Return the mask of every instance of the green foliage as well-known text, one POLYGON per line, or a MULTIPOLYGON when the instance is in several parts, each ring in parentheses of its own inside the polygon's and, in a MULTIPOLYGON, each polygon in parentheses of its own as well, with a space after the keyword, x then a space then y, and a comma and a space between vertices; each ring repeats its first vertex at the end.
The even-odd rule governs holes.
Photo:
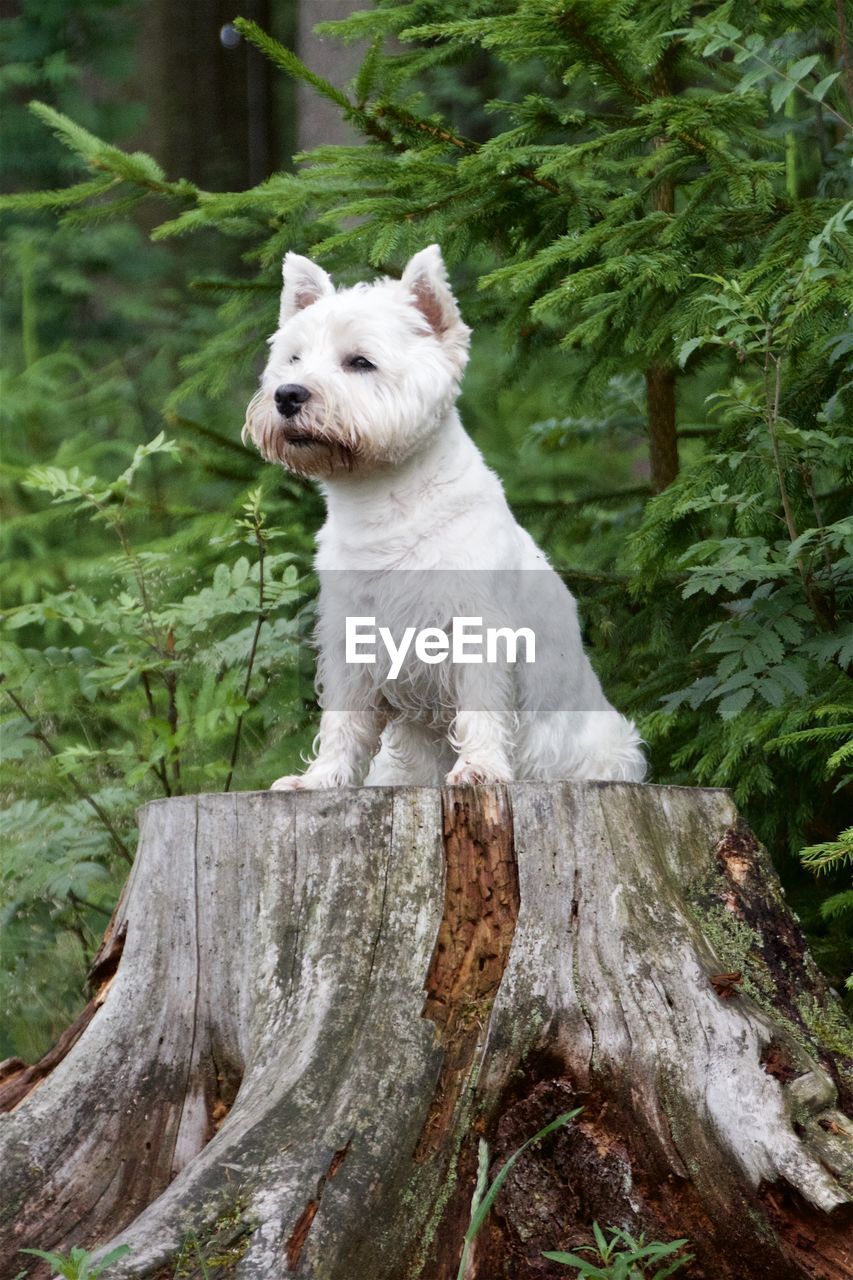
MULTIPOLYGON (((822 104, 841 73, 837 70, 824 75, 820 53, 811 53, 792 62, 797 47, 791 42, 777 41, 769 44, 757 31, 747 35, 729 20, 735 5, 731 2, 718 6, 715 11, 697 20, 693 26, 680 29, 675 33, 683 37, 685 42, 696 47, 704 58, 729 50, 734 51, 733 62, 744 69, 737 90, 744 94, 759 84, 769 89, 772 110, 778 112, 796 91, 814 103, 822 104)), ((830 107, 830 114, 843 125, 848 123, 842 115, 830 107)))
MULTIPOLYGON (((114 893, 134 800, 181 787, 226 786, 233 761, 241 783, 269 781, 262 762, 278 738, 295 751, 305 727, 294 675, 296 620, 288 570, 306 555, 319 504, 298 483, 265 473, 263 499, 248 496, 255 467, 234 438, 264 338, 274 329, 282 252, 314 252, 346 283, 369 267, 392 272, 428 241, 440 240, 476 339, 462 404, 467 424, 506 480, 510 502, 579 595, 592 654, 611 699, 641 722, 658 781, 729 786, 760 836, 771 845, 824 965, 835 980, 846 971, 841 863, 827 856, 825 913, 788 852, 835 845, 850 791, 852 530, 850 157, 852 133, 835 4, 731 1, 714 7, 585 0, 383 0, 326 31, 370 46, 351 86, 331 85, 253 23, 238 20, 241 32, 281 69, 333 102, 362 138, 362 145, 323 147, 246 192, 214 192, 163 174, 155 159, 121 151, 111 118, 98 122, 56 91, 35 113, 68 148, 81 180, 68 187, 56 165, 33 193, 10 196, 13 302, 21 323, 6 360, 12 447, 4 463, 11 567, 7 687, 20 699, 8 731, 39 812, 8 782, 16 841, 9 916, 49 954, 53 935, 81 962, 114 893), (681 471, 654 497, 648 446, 671 429, 649 390, 653 374, 674 396, 681 471), (155 197, 156 247, 142 252, 127 215, 155 197), (137 446, 160 433, 162 405, 183 464, 161 448, 135 463, 137 446), (227 516, 248 501, 254 514, 236 535, 227 516), (48 246, 40 230, 56 217, 60 227, 48 246), (62 396, 62 424, 43 413, 62 396)), ((45 55, 27 83, 51 86, 45 55)))
MULTIPOLYGON (((132 216, 142 196, 162 188, 178 200, 184 184, 169 184, 154 161, 142 155, 125 157, 114 141, 138 127, 142 113, 126 92, 137 30, 134 6, 115 0, 81 0, 76 5, 26 0, 0 27, 9 61, 0 78, 5 143, 0 164, 6 190, 22 180, 40 188, 11 200, 4 216, 4 333, 0 414, 4 443, 0 473, 4 614, 2 645, 3 856, 0 874, 0 1056, 38 1057, 65 1027, 84 998, 87 968, 119 893, 135 839, 133 810, 145 799, 183 785, 263 785, 305 746, 308 679, 294 663, 287 607, 277 603, 267 620, 259 610, 257 534, 243 524, 260 468, 238 437, 253 374, 247 358, 217 405, 210 400, 206 378, 165 421, 179 450, 146 447, 163 428, 163 406, 182 378, 181 364, 219 329, 213 306, 236 257, 220 246, 152 247, 132 216), (268 653, 280 631, 283 676, 275 681, 281 706, 256 707, 272 676, 268 653), (45 127, 84 150, 92 173, 69 200, 68 171, 80 162, 45 127), (284 759, 255 773, 252 762, 278 742, 284 759), (34 91, 47 102, 32 113, 22 103, 34 91), (174 632, 175 654, 163 654, 165 627, 174 632), (150 617, 139 606, 140 581, 149 595, 150 617)), ((276 484, 272 468, 263 478, 263 529, 270 535, 264 596, 282 588, 287 558, 305 565, 318 503, 297 483, 276 484)), ((235 279, 225 287, 245 312, 246 280, 235 279)), ((264 330, 256 325, 246 346, 254 360, 264 330)))
MULTIPOLYGON (((851 616, 853 600, 853 520, 849 517, 853 443, 849 425, 853 372, 848 341, 840 341, 851 292, 853 247, 849 233, 853 205, 845 204, 831 214, 809 242, 801 259, 746 269, 739 277, 713 279, 714 290, 702 296, 701 328, 681 348, 682 364, 717 346, 734 352, 737 364, 724 389, 710 397, 722 424, 716 442, 661 495, 649 503, 632 548, 638 573, 632 586, 646 613, 659 614, 656 596, 667 568, 681 573, 680 597, 690 601, 690 645, 679 646, 657 676, 669 685, 660 709, 644 718, 647 733, 668 742, 671 763, 693 781, 733 787, 738 802, 759 815, 761 836, 797 847, 818 815, 823 822, 840 821, 849 790, 853 718, 851 616)), ((836 963, 843 964, 843 926, 834 927, 845 900, 835 894, 821 915, 840 942, 836 963)))
POLYGON ((124 1245, 115 1248, 98 1261, 94 1261, 94 1254, 78 1246, 73 1247, 67 1255, 33 1248, 24 1249, 20 1251, 38 1257, 49 1263, 56 1274, 66 1280, 96 1280, 109 1269, 112 1265, 131 1252, 130 1246, 124 1245))
POLYGON ((726 610, 701 632, 694 648, 700 649, 714 672, 667 696, 665 711, 716 701, 722 719, 732 719, 756 701, 781 709, 791 695, 803 700, 820 687, 842 694, 848 687, 843 677, 853 662, 851 637, 838 623, 848 615, 853 589, 853 522, 848 515, 829 521, 823 516, 815 480, 848 474, 853 467, 853 438, 846 427, 841 401, 850 388, 853 364, 846 362, 834 378, 821 378, 831 394, 815 416, 813 404, 800 411, 816 366, 825 359, 832 333, 843 324, 844 272, 853 256, 839 236, 837 254, 832 256, 833 237, 853 215, 853 203, 832 218, 798 269, 748 291, 739 280, 717 279, 718 292, 702 296, 709 328, 682 346, 682 361, 698 346, 724 345, 736 351, 740 368, 726 389, 711 396, 725 423, 724 448, 712 449, 648 508, 644 525, 635 542, 640 570, 653 583, 673 532, 697 521, 704 536, 688 545, 677 558, 685 577, 681 598, 703 595, 726 598, 726 610))
POLYGON ((693 1256, 682 1252, 687 1240, 681 1239, 666 1243, 656 1242, 646 1243, 643 1236, 635 1238, 621 1228, 612 1227, 608 1229, 609 1240, 596 1222, 593 1226, 595 1245, 578 1245, 578 1253, 560 1252, 548 1252, 543 1255, 550 1260, 575 1268, 578 1280, 664 1280, 691 1263, 693 1256), (590 1253, 590 1259, 582 1258, 579 1253, 590 1253))
POLYGON ((558 1129, 564 1127, 580 1114, 582 1107, 569 1112, 561 1114, 526 1141, 504 1162, 493 1180, 489 1183, 489 1156, 488 1145, 482 1138, 479 1143, 478 1162, 478 1175, 472 1199, 470 1223, 464 1237, 464 1243, 456 1280, 464 1280, 467 1268, 469 1249, 490 1212, 501 1189, 516 1162, 526 1150, 558 1129))
POLYGON ((837 841, 825 842, 805 848, 802 852, 803 859, 810 868, 816 871, 824 871, 836 865, 840 866, 853 863, 853 828, 848 828, 841 832, 837 841))
MULTIPOLYGON (((808 869, 817 873, 838 872, 853 865, 853 826, 840 832, 838 839, 808 846, 801 851, 802 860, 808 869)), ((820 905, 820 913, 824 920, 839 922, 842 928, 849 927, 848 922, 853 913, 853 889, 845 888, 824 899, 820 905)), ((849 757, 853 740, 853 725, 845 727, 848 735, 844 752, 849 757)), ((847 989, 853 991, 853 974, 849 974, 846 983, 847 989)))
POLYGON ((19 0, 12 15, 0 19, 0 44, 4 50, 0 78, 0 163, 7 180, 31 187, 52 184, 67 164, 60 147, 45 144, 43 131, 22 107, 28 96, 36 94, 73 116, 80 124, 101 130, 110 137, 125 136, 141 123, 142 109, 117 87, 131 72, 134 28, 139 12, 138 5, 120 0, 77 0, 72 12, 65 0, 19 0), (100 92, 93 96, 92 81, 96 79, 100 92))
POLYGON ((306 625, 298 607, 305 594, 298 584, 297 552, 279 548, 287 533, 269 524, 259 488, 250 492, 235 523, 218 521, 221 530, 208 538, 211 564, 203 572, 196 556, 176 560, 175 547, 156 541, 138 548, 131 539, 132 503, 141 476, 156 458, 175 456, 176 446, 161 435, 135 449, 127 466, 109 482, 73 467, 33 467, 26 483, 53 498, 53 505, 84 514, 111 535, 117 551, 81 561, 76 583, 7 609, 0 651, 7 716, 3 729, 7 786, 23 764, 27 777, 26 795, 9 803, 4 816, 5 969, 0 982, 8 1033, 22 1049, 38 1048, 39 1032, 27 1031, 36 1007, 40 1029, 60 1029, 71 993, 62 982, 50 994, 59 1007, 45 1007, 41 989, 53 967, 81 988, 85 954, 94 948, 132 856, 133 813, 139 803, 154 796, 229 789, 236 778, 244 786, 262 786, 276 766, 265 757, 286 734, 300 735, 310 680, 300 665, 300 644, 306 625), (263 695, 274 684, 275 702, 263 695))

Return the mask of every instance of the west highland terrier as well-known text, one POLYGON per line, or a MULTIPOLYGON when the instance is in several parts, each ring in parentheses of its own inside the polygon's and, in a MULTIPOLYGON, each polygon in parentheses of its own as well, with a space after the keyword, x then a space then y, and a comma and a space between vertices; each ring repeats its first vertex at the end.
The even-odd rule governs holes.
POLYGON ((387 278, 337 291, 327 273, 310 260, 289 252, 284 259, 280 315, 260 389, 249 405, 244 431, 267 460, 319 481, 327 504, 327 519, 317 538, 316 565, 320 579, 317 686, 322 712, 314 759, 303 774, 278 778, 273 789, 312 789, 359 785, 425 785, 568 779, 643 780, 645 764, 636 727, 610 706, 582 647, 575 600, 526 531, 512 517, 500 483, 463 427, 454 404, 468 356, 469 330, 462 320, 437 245, 415 254, 399 281, 387 278))

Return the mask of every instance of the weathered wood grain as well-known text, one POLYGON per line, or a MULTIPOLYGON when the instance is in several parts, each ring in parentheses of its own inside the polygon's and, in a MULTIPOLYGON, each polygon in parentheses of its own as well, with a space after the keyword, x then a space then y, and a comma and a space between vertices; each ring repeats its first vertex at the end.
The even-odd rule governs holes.
POLYGON ((583 1105, 578 1121, 520 1160, 473 1252, 469 1280, 518 1280, 566 1273, 540 1256, 582 1238, 594 1219, 664 1238, 690 1236, 696 1277, 836 1280, 849 1275, 853 1143, 842 1105, 850 1081, 837 1002, 825 991, 768 861, 721 791, 588 783, 447 789, 382 789, 199 796, 154 802, 140 811, 140 849, 97 972, 97 994, 81 1025, 42 1067, 16 1070, 0 1084, 3 1185, 1 1265, 14 1275, 25 1263, 22 1246, 131 1245, 115 1276, 170 1275, 188 1243, 224 1242, 216 1274, 264 1280, 293 1276, 327 1280, 442 1280, 455 1275, 468 1213, 479 1136, 488 1137, 496 1165, 558 1112, 583 1105))

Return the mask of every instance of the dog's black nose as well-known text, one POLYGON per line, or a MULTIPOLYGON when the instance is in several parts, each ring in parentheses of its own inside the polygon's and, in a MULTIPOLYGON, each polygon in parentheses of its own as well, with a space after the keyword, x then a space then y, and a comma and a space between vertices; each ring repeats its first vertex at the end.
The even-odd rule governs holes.
POLYGON ((311 393, 305 386, 297 384, 285 384, 277 388, 274 394, 274 398, 277 409, 284 416, 289 418, 294 416, 299 410, 302 405, 310 399, 311 393))

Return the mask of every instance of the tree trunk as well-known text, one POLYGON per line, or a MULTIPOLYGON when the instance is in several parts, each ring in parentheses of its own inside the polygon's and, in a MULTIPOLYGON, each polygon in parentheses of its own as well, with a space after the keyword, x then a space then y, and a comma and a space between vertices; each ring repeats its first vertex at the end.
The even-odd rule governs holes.
POLYGON ((676 478, 679 468, 678 440, 676 423, 675 372, 672 368, 655 364, 646 369, 646 386, 650 473, 653 493, 660 493, 676 478))
POLYGON ((310 1277, 315 1280, 452 1280, 458 1266, 482 1136, 489 1141, 493 1173, 528 1138, 559 1113, 581 1105, 582 1115, 519 1158, 474 1246, 466 1280, 567 1276, 541 1255, 588 1238, 593 1220, 665 1240, 686 1235, 697 1260, 682 1274, 707 1280, 849 1278, 853 1128, 844 1117, 843 1023, 836 1000, 826 993, 765 853, 742 825, 724 791, 589 783, 446 789, 367 789, 320 793, 257 793, 162 800, 143 807, 137 861, 93 972, 98 994, 47 1061, 8 1075, 3 1124, 5 1275, 33 1262, 16 1249, 129 1244, 132 1250, 107 1276, 310 1277))
MULTIPOLYGON (((301 0, 298 9, 296 48, 301 59, 316 73, 324 77, 340 88, 345 88, 360 67, 368 46, 366 40, 349 44, 318 34, 314 29, 319 23, 343 21, 353 13, 369 7, 363 0, 324 0, 320 5, 314 0, 301 0)), ((300 82, 296 90, 298 109, 298 151, 306 151, 326 145, 353 145, 364 140, 343 117, 338 107, 318 94, 311 86, 300 82)))
MULTIPOLYGON (((647 369, 645 374, 651 487, 654 493, 661 493, 676 477, 679 470, 679 460, 676 412, 676 375, 673 366, 654 361, 647 369)), ((650 194, 651 210, 671 216, 675 213, 675 187, 671 180, 665 179, 656 183, 650 194)), ((652 77, 655 92, 660 98, 672 94, 672 60, 675 46, 669 45, 652 77)), ((667 138, 660 136, 652 141, 652 150, 657 151, 667 145, 667 138)))
POLYGON ((213 190, 241 190, 265 180, 272 171, 289 161, 296 144, 293 88, 261 53, 244 41, 224 46, 220 32, 239 13, 292 45, 295 25, 288 6, 272 5, 269 0, 244 0, 239 6, 228 0, 148 0, 139 7, 137 62, 131 83, 131 98, 145 104, 146 115, 131 144, 154 154, 170 178, 185 177, 213 190))

